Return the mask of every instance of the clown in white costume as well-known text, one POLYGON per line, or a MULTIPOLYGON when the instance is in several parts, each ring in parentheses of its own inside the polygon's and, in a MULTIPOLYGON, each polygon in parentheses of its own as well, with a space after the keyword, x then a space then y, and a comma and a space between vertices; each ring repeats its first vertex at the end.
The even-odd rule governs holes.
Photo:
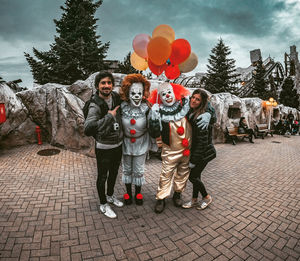
MULTIPOLYGON (((162 169, 156 196, 155 213, 161 213, 165 207, 165 199, 170 195, 173 187, 174 192, 173 197, 173 202, 176 207, 180 207, 182 205, 181 194, 185 188, 190 173, 189 165, 190 151, 192 140, 192 128, 186 117, 187 114, 190 109, 189 104, 189 91, 183 87, 183 86, 171 83, 163 83, 158 88, 157 92, 153 91, 149 100, 152 103, 156 103, 151 107, 149 123, 150 135, 154 138, 161 136, 162 142, 162 151, 161 155, 162 159, 162 169)), ((200 121, 199 124, 204 125, 210 120, 210 113, 204 113, 207 118, 200 121)))
POLYGON ((146 99, 149 95, 150 82, 145 79, 146 78, 139 74, 129 74, 124 79, 120 91, 121 100, 125 100, 121 104, 122 122, 124 132, 123 151, 123 157, 122 161, 123 173, 122 180, 125 184, 127 193, 124 196, 124 202, 128 205, 132 204, 132 184, 135 185, 135 196, 134 198, 137 205, 143 205, 143 197, 141 193, 141 186, 145 183, 144 172, 144 167, 146 158, 150 144, 150 138, 148 130, 147 117, 149 109, 146 99))

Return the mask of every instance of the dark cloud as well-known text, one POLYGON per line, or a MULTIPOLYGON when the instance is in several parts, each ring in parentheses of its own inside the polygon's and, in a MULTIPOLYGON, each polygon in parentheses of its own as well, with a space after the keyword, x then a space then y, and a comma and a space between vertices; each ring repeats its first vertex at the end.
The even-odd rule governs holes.
MULTIPOLYGON (((207 61, 210 51, 221 36, 231 48, 233 57, 237 60, 237 65, 245 66, 249 65, 249 51, 258 48, 262 49, 263 54, 279 57, 289 50, 290 45, 299 44, 300 10, 298 0, 172 0, 104 0, 95 17, 99 18, 97 32, 101 36, 100 40, 104 43, 111 42, 107 58, 123 60, 127 53, 132 50, 132 40, 137 34, 144 33, 151 35, 154 28, 161 24, 170 24, 174 30, 177 38, 185 38, 190 42, 193 50, 199 57, 199 64, 198 69, 205 70, 207 61)), ((62 13, 60 6, 65 4, 65 0, 0 0, 0 74, 5 74, 13 78, 13 70, 22 72, 29 82, 31 77, 23 52, 32 52, 32 47, 46 51, 54 40, 55 26, 53 19, 59 19, 62 13), (9 58, 15 55, 19 58, 9 58)))
POLYGON ((36 39, 42 40, 46 39, 49 40, 53 39, 53 36, 55 32, 55 27, 53 19, 57 18, 61 15, 61 11, 59 7, 64 2, 60 0, 53 0, 49 1, 43 0, 0 0, 0 32, 2 37, 8 40, 12 41, 18 39, 28 40, 28 41, 36 39))

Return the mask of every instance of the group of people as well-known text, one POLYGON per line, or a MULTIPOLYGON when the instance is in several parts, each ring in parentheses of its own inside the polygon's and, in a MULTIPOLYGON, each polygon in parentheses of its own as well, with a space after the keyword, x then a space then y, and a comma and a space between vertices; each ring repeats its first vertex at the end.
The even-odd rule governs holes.
POLYGON ((137 74, 130 74, 125 77, 120 88, 119 94, 113 91, 114 85, 114 76, 108 72, 100 72, 95 79, 96 94, 91 97, 84 126, 85 134, 94 137, 98 176, 96 184, 100 203, 100 211, 109 218, 116 218, 117 216, 111 205, 119 207, 132 204, 134 202, 138 205, 143 205, 142 187, 145 183, 144 167, 147 154, 155 138, 162 137, 162 169, 159 179, 154 210, 157 214, 163 212, 166 204, 165 200, 174 189, 173 202, 176 207, 205 209, 212 201, 212 197, 207 192, 201 178, 201 174, 209 161, 216 157, 216 151, 212 143, 212 131, 216 118, 215 111, 209 102, 207 93, 200 89, 195 90, 190 98, 188 90, 182 86, 167 82, 162 84, 149 95, 150 83, 144 76, 137 74), (121 161, 122 163, 122 181, 127 189, 122 202, 114 194, 114 189, 121 161), (181 195, 186 186, 187 180, 191 181, 193 185, 193 194, 191 200, 187 202, 182 201, 181 195), (198 201, 199 192, 203 200, 198 201))
POLYGON ((286 135, 284 134, 290 135, 294 135, 299 134, 299 129, 300 125, 299 121, 296 120, 291 110, 290 110, 287 116, 285 118, 285 116, 281 119, 280 119, 276 122, 272 123, 274 124, 275 133, 282 135, 286 135))

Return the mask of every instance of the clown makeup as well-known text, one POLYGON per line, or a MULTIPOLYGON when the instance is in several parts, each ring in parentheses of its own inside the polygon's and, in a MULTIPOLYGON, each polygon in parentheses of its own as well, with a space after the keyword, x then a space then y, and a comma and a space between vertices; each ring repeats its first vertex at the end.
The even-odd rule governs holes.
POLYGON ((160 98, 162 102, 165 106, 172 106, 175 102, 176 101, 172 86, 169 83, 165 88, 160 91, 160 98))
POLYGON ((129 93, 129 98, 131 105, 135 107, 139 107, 141 105, 143 94, 143 84, 139 82, 140 83, 134 83, 130 86, 129 93))

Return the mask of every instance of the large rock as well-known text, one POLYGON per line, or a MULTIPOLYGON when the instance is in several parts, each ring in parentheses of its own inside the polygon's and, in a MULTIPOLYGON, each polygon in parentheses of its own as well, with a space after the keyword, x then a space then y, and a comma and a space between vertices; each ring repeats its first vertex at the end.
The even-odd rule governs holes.
MULTIPOLYGON (((89 78, 84 81, 76 81, 73 85, 67 86, 50 83, 43 85, 37 85, 32 89, 15 93, 5 84, 1 84, 0 95, 0 102, 5 101, 8 114, 8 118, 6 122, 0 126, 0 145, 7 147, 36 142, 35 126, 38 125, 42 128, 42 135, 43 141, 61 147, 72 150, 79 151, 84 154, 93 155, 94 143, 93 138, 84 136, 84 120, 82 109, 85 103, 95 91, 94 82, 97 73, 93 73, 89 78)), ((254 128, 256 123, 267 123, 270 111, 262 107, 262 100, 258 98, 240 98, 229 93, 220 93, 211 95, 210 101, 216 111, 217 117, 217 121, 214 127, 214 142, 225 142, 224 132, 228 126, 237 126, 240 118, 244 115, 250 127, 254 128)), ((274 118, 279 119, 288 114, 290 109, 298 120, 300 117, 299 112, 295 109, 279 105, 274 110, 274 118)), ((122 80, 127 75, 121 74, 114 74, 115 80, 115 90, 118 91, 121 85, 122 80)), ((151 91, 158 87, 161 81, 155 80, 150 80, 151 84, 151 91)))
POLYGON ((5 148, 23 145, 36 142, 36 137, 35 130, 36 124, 32 121, 30 117, 27 109, 21 101, 15 94, 15 90, 11 89, 6 83, 0 83, 0 102, 5 104, 6 116, 6 121, 0 125, 0 146, 5 148))
POLYGON ((42 137, 51 144, 73 150, 80 150, 88 155, 92 151, 94 142, 93 139, 84 135, 84 119, 82 110, 84 103, 80 98, 74 95, 69 91, 68 91, 66 86, 55 84, 45 84, 45 85, 29 90, 17 93, 17 96, 21 98, 29 113, 33 119, 42 129, 42 137))

